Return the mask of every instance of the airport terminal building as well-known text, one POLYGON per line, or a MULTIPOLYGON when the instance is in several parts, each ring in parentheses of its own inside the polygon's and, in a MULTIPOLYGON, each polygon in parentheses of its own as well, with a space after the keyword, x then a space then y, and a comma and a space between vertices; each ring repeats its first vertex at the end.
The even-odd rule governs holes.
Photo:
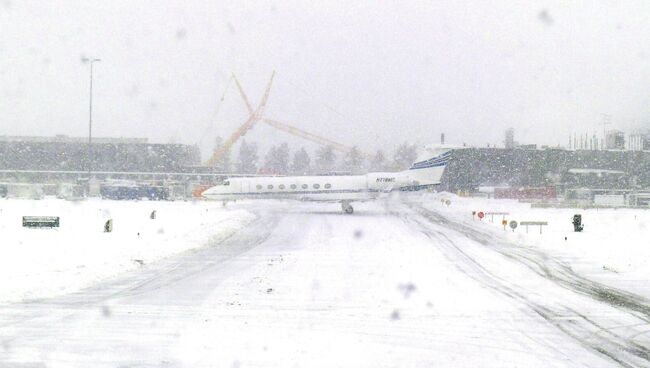
POLYGON ((197 174, 194 169, 200 165, 200 152, 198 146, 181 144, 165 144, 149 143, 146 138, 94 138, 90 151, 87 138, 62 136, 50 137, 24 136, 0 136, 0 196, 29 197, 40 197, 48 194, 68 198, 82 197, 88 195, 110 195, 126 193, 132 196, 168 197, 168 193, 178 193, 177 196, 187 196, 193 186, 204 180, 216 180, 209 174, 197 174))
MULTIPOLYGON (((178 144, 150 144, 146 138, 93 138, 90 166, 93 171, 104 172, 182 172, 183 168, 200 164, 200 153, 197 146, 178 144)), ((89 150, 87 138, 70 137, 66 136, 44 137, 18 136, 0 136, 0 170, 66 171, 87 171, 89 167, 89 150)))

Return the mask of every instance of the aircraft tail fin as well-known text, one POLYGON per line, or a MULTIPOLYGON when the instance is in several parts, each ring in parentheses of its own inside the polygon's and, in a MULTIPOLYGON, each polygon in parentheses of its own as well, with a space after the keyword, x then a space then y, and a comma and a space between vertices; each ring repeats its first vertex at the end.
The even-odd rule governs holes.
POLYGON ((434 145, 427 146, 420 152, 416 161, 404 172, 415 189, 440 184, 443 173, 452 158, 453 149, 458 147, 434 145))

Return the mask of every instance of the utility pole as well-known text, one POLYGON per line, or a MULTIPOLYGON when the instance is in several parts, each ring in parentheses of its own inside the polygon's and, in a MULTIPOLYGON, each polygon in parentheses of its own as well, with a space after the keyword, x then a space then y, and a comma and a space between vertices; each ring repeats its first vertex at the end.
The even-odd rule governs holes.
POLYGON ((88 164, 87 171, 88 169, 88 194, 90 194, 90 184, 92 173, 92 162, 93 158, 92 143, 92 112, 93 90, 93 63, 101 61, 101 59, 95 58, 90 59, 88 58, 83 58, 82 61, 90 63, 90 70, 89 93, 89 119, 88 142, 88 156, 87 160, 88 164))

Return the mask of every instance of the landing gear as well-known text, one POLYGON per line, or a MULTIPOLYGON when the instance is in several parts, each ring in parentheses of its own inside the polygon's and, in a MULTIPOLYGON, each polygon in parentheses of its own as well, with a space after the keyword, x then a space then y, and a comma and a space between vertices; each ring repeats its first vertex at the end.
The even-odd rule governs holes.
POLYGON ((342 201, 341 203, 343 212, 347 214, 351 214, 355 211, 354 210, 349 201, 342 201))

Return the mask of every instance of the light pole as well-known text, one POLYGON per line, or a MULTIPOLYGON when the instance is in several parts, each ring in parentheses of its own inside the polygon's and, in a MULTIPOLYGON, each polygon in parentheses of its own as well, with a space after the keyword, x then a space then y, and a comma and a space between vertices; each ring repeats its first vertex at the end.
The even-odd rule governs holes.
POLYGON ((93 63, 101 61, 101 59, 95 58, 90 59, 88 58, 83 58, 81 61, 90 63, 90 71, 89 106, 89 120, 88 143, 88 180, 88 193, 90 196, 90 185, 92 170, 92 158, 93 154, 92 147, 92 111, 93 89, 93 63))

